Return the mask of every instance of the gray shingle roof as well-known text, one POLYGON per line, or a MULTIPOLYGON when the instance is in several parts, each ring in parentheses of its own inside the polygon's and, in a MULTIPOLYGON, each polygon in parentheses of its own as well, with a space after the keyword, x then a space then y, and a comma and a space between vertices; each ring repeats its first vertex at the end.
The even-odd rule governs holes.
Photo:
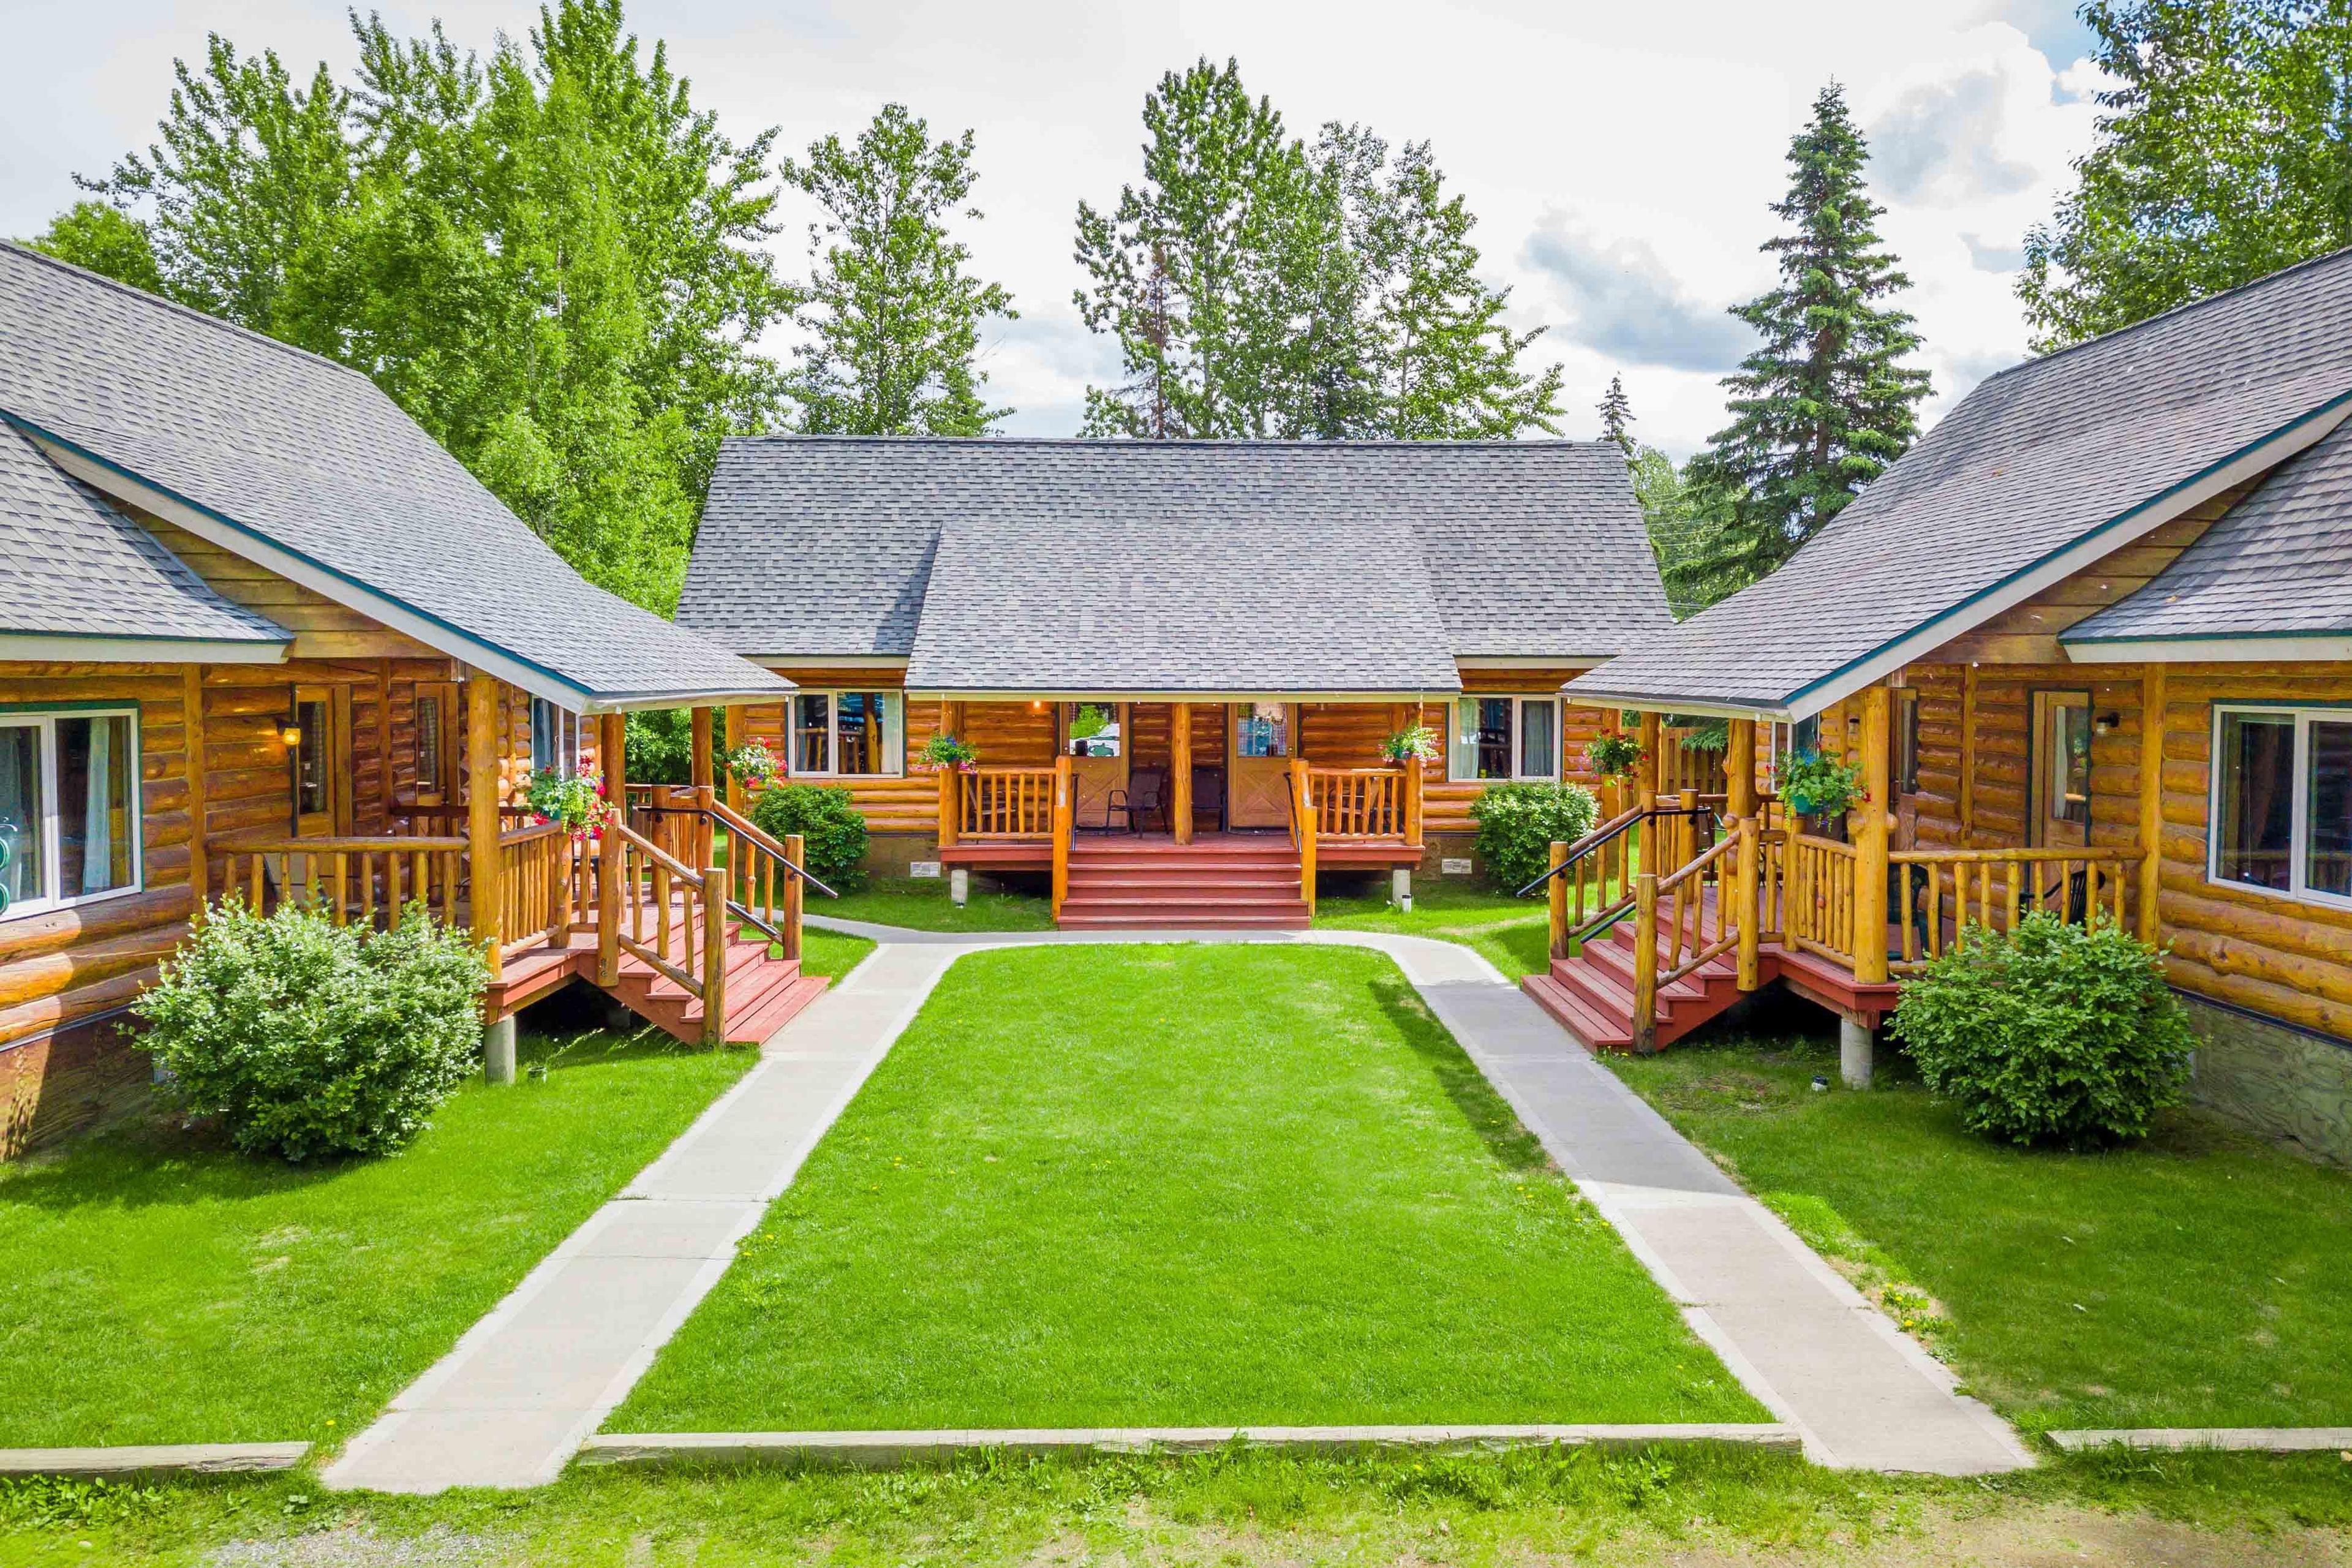
POLYGON ((54 468, 21 433, 0 422, 0 633, 88 637, 186 640, 267 645, 286 643, 292 635, 263 616, 223 599, 144 529, 112 508, 98 493, 54 468))
POLYGON ((701 638, 586 583, 363 375, 16 246, 0 243, 0 409, 15 421, 308 562, 333 580, 391 598, 433 625, 436 644, 457 657, 499 652, 535 673, 550 695, 594 701, 664 693, 782 692, 785 683, 701 638))
POLYGON ((2290 268, 2270 278, 2011 369, 1986 381, 1780 571, 1572 683, 1570 694, 1651 701, 1811 710, 1834 696, 1833 682, 1908 635, 1927 628, 1952 637, 1973 624, 1982 597, 2061 550, 2129 515, 2352 391, 2352 251, 2290 268))
POLYGON ((2136 594, 2084 619, 2061 637, 2068 644, 2125 639, 2268 637, 2352 632, 2352 423, 2347 423, 2281 468, 2214 524, 2163 573, 2136 594))
MULTIPOLYGON (((1561 442, 1355 443, 887 439, 742 437, 724 446, 679 607, 679 618, 751 655, 908 655, 923 644, 947 557, 942 531, 965 527, 973 550, 994 540, 1022 550, 1048 549, 1072 571, 1151 582, 1157 642, 1173 675, 1187 669, 1231 671, 1260 650, 1255 643, 1204 644, 1202 628, 1234 626, 1225 607, 1241 587, 1223 566, 1232 550, 1254 546, 1265 571, 1288 574, 1318 607, 1311 636, 1397 641, 1419 612, 1381 603, 1381 592, 1407 593, 1395 556, 1415 554, 1444 630, 1436 651, 1457 656, 1604 657, 1671 623, 1622 455, 1606 444, 1561 442), (1173 570, 1199 538, 1193 572, 1173 570)), ((999 563, 1000 597, 1042 618, 1064 603, 1018 561, 999 563)), ((1041 619, 1017 628, 1022 647, 1042 652, 1074 636, 1071 625, 1041 619)), ((988 563, 976 558, 955 587, 959 607, 986 590, 988 563)))

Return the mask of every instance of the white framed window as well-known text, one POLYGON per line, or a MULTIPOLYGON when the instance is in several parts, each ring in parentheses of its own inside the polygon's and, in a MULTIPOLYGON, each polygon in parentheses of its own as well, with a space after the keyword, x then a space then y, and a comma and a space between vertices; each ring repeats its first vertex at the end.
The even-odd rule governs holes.
POLYGON ((803 689, 793 695, 787 705, 790 721, 787 743, 790 772, 796 776, 897 776, 904 773, 903 693, 803 689))
POLYGON ((2352 907, 2352 709, 2217 704, 2213 721, 2209 880, 2295 899, 2352 907))
POLYGON ((135 707, 38 710, 0 710, 0 920, 134 893, 142 887, 139 715, 135 707))
POLYGON ((533 772, 555 771, 568 776, 579 771, 583 726, 581 716, 544 699, 534 699, 531 710, 532 725, 531 733, 533 772))
POLYGON ((1454 705, 1454 734, 1449 748, 1449 775, 1456 781, 1499 780, 1557 780, 1560 768, 1560 724, 1559 699, 1549 695, 1480 695, 1462 697, 1454 705))

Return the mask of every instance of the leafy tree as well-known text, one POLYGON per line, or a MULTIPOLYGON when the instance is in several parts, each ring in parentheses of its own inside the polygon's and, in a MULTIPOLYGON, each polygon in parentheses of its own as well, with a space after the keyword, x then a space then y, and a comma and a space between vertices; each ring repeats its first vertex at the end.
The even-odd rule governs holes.
POLYGON ((1612 374, 1611 383, 1598 407, 1602 438, 1617 445, 1631 459, 1636 457, 1636 447, 1630 431, 1634 418, 1622 384, 1622 374, 1612 374))
POLYGON ((2030 232, 2018 290, 2041 351, 2080 341, 2352 243, 2352 7, 2343 0, 2092 0, 2080 13, 2096 40, 2093 59, 2117 84, 2098 93, 2100 142, 2076 163, 2077 184, 2061 201, 2053 221, 2030 232))
POLYGON ((1734 497, 1731 518, 1675 566, 1669 594, 1701 602, 1726 584, 1734 588, 1760 578, 1780 564, 1906 450, 1917 432, 1916 405, 1929 391, 1927 373, 1899 363, 1921 344, 1909 314, 1882 302, 1910 285, 1874 226, 1884 212, 1863 185, 1867 146, 1852 121, 1841 86, 1832 82, 1816 99, 1811 122, 1793 139, 1788 159, 1793 172, 1788 195, 1771 209, 1793 227, 1761 247, 1780 258, 1780 285, 1732 312, 1759 331, 1764 341, 1726 381, 1732 422, 1696 460, 1685 479, 1734 497))
POLYGON ((1290 134, 1268 100, 1249 98, 1231 60, 1221 69, 1202 60, 1184 73, 1170 72, 1145 100, 1144 184, 1126 187, 1110 213, 1079 205, 1076 255, 1092 281, 1074 298, 1089 328, 1118 341, 1126 375, 1117 387, 1088 389, 1087 432, 1147 437, 1480 437, 1556 427, 1559 370, 1527 375, 1517 358, 1538 333, 1513 333, 1502 319, 1509 295, 1479 280, 1472 217, 1460 195, 1448 195, 1425 143, 1397 151, 1360 126, 1325 125, 1313 149, 1290 134))
POLYGON ((979 389, 987 377, 974 367, 980 324, 991 317, 1016 317, 1005 289, 965 276, 970 248, 950 238, 944 219, 967 200, 973 184, 973 132, 932 144, 926 122, 895 103, 885 107, 851 146, 830 134, 812 145, 805 163, 787 159, 780 166, 784 181, 820 201, 826 221, 809 226, 814 277, 796 316, 813 335, 788 385, 804 431, 822 434, 976 436, 1011 410, 987 408, 979 389))
POLYGON ((1679 470, 1669 455, 1655 447, 1639 446, 1630 462, 1632 480, 1668 597, 1669 607, 1678 619, 1688 616, 1743 585, 1720 570, 1709 570, 1705 563, 1722 551, 1722 538, 1733 523, 1733 498, 1688 472, 1693 464, 1679 470))
POLYGON ((770 236, 769 132, 738 147, 693 102, 658 45, 643 59, 616 0, 563 0, 544 9, 523 44, 503 39, 487 62, 453 46, 437 24, 423 38, 399 38, 376 17, 352 20, 361 62, 348 89, 320 68, 299 91, 273 54, 246 59, 215 36, 201 72, 183 63, 158 142, 89 185, 126 210, 144 210, 164 293, 354 366, 380 385, 590 579, 659 611, 674 604, 702 490, 724 434, 764 427, 781 408, 779 376, 751 345, 789 303, 759 242, 770 236))
POLYGON ((58 216, 43 234, 28 242, 34 247, 84 268, 152 293, 165 292, 150 236, 143 224, 105 203, 85 199, 58 216))

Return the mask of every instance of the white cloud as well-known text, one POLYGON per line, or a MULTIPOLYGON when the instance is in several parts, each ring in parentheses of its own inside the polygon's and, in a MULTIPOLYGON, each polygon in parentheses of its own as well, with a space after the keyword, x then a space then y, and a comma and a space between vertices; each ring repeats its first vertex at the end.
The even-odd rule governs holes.
POLYGON ((1550 279, 1571 320, 1553 332, 1625 363, 1723 374, 1738 364, 1757 341, 1753 329, 1728 314, 1725 305, 1693 299, 1650 246, 1638 238, 1602 242, 1563 218, 1538 229, 1527 244, 1526 261, 1550 279))

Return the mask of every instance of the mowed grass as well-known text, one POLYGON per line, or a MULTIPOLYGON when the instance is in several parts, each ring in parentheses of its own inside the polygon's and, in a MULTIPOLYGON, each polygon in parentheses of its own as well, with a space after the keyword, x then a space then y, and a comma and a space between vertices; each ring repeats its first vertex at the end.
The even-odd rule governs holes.
POLYGON ((814 894, 806 904, 808 912, 823 916, 936 931, 1024 931, 1053 929, 1050 898, 1024 885, 1002 884, 974 875, 965 907, 954 906, 948 879, 871 878, 861 887, 833 900, 814 894))
MULTIPOLYGON (((869 954, 876 944, 869 939, 824 931, 806 924, 803 927, 802 972, 804 975, 824 977, 837 983, 869 954)), ((772 949, 772 952, 780 952, 781 949, 772 949)))
POLYGON ((1711 1045, 1685 1041, 1650 1059, 1611 1058, 1611 1065, 1685 1132, 1720 1156, 1822 1250, 1911 1282, 1942 1307, 1918 1320, 1971 1386, 2027 1428, 2352 1425, 2352 1295, 2344 1286, 2352 1247, 2352 1173, 2316 1165, 2195 1111, 2168 1115, 2146 1147, 2088 1154, 2025 1152, 1980 1140, 1882 1052, 1882 1087, 1866 1093, 1811 1091, 1815 1074, 1837 1080, 1833 1044, 1735 1039, 1711 1045))
POLYGON ((239 1156, 214 1140, 157 1121, 0 1169, 0 1447, 309 1439, 330 1445, 352 1433, 508 1292, 540 1258, 641 1168, 755 1058, 751 1053, 688 1050, 652 1032, 522 1041, 522 1058, 550 1066, 545 1080, 461 1089, 412 1147, 394 1157, 297 1167, 239 1156))
POLYGON ((960 961, 701 1308, 607 1426, 616 1432, 1276 1423, 1764 1420, 1614 1236, 1573 1192, 1383 955, 1347 951, 1170 945, 1024 949, 960 961))
POLYGON ((1319 894, 1313 923, 1316 928, 1389 932, 1442 939, 1471 947, 1513 981, 1548 968, 1548 912, 1542 899, 1520 899, 1489 889, 1416 876, 1412 910, 1402 911, 1388 900, 1387 879, 1383 875, 1372 893, 1319 894))

